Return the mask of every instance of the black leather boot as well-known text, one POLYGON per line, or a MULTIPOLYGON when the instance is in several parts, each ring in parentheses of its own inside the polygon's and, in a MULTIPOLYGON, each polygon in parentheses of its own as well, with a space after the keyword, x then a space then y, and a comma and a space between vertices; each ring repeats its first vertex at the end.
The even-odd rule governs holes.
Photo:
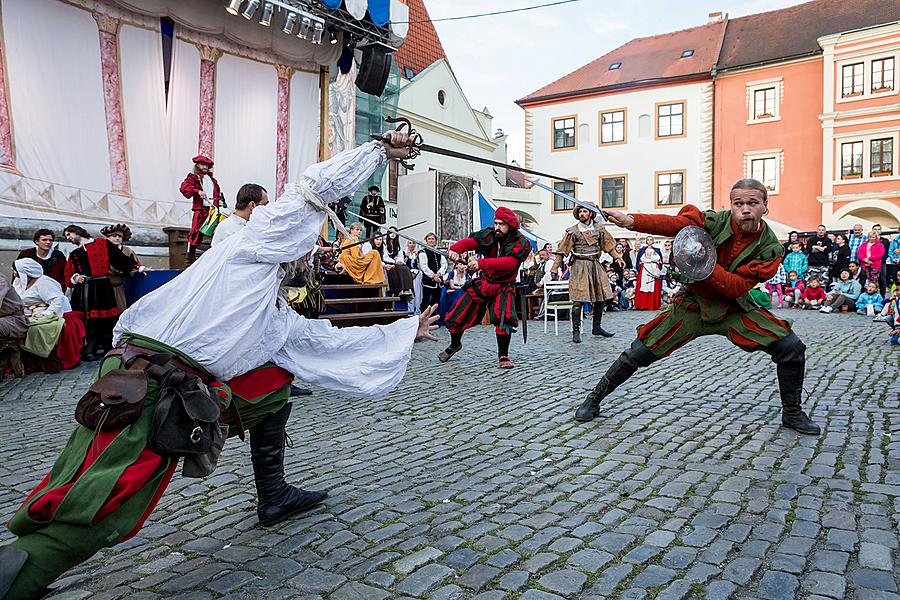
POLYGON ((777 366, 777 373, 782 410, 782 425, 807 435, 819 435, 821 431, 819 426, 808 417, 801 407, 805 369, 805 346, 796 334, 791 331, 787 336, 771 344, 764 349, 770 355, 777 366))
POLYGON ((587 396, 581 406, 576 410, 575 419, 582 422, 591 421, 598 415, 601 400, 623 383, 640 367, 647 366, 658 359, 640 340, 634 340, 630 348, 622 353, 607 371, 594 388, 587 396))
POLYGON ((805 365, 787 364, 778 364, 777 369, 780 395, 782 404, 782 425, 803 434, 812 435, 820 435, 821 429, 801 408, 803 378, 804 376, 805 365))
POLYGON ((603 307, 602 303, 598 302, 594 304, 594 310, 592 326, 592 334, 595 336, 611 337, 616 334, 609 332, 602 328, 603 307))
POLYGON ((260 526, 270 526, 276 524, 299 512, 312 508, 320 503, 328 496, 325 491, 307 491, 288 485, 284 479, 285 426, 291 411, 291 404, 286 404, 281 410, 267 417, 261 422, 250 429, 250 439, 251 455, 258 498, 258 506, 257 510, 260 526))
POLYGON ((570 318, 572 326, 572 339, 573 343, 581 343, 581 326, 583 305, 580 303, 576 303, 572 305, 570 318))

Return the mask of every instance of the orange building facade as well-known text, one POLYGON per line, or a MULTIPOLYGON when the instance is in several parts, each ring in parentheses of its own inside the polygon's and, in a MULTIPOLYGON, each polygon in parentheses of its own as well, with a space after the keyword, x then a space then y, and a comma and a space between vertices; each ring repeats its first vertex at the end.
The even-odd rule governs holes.
POLYGON ((854 223, 880 223, 886 228, 896 229, 900 223, 900 171, 898 163, 898 149, 900 133, 900 86, 897 81, 900 64, 900 24, 895 23, 853 32, 824 36, 818 40, 823 49, 823 110, 819 117, 822 130, 822 191, 818 199, 821 206, 823 223, 849 228, 854 223))
POLYGON ((730 187, 739 179, 751 177, 764 182, 769 189, 769 221, 774 221, 777 229, 813 230, 821 222, 822 212, 818 199, 822 188, 822 127, 818 118, 822 104, 823 60, 820 55, 792 61, 722 73, 715 79, 714 208, 728 207, 730 187))

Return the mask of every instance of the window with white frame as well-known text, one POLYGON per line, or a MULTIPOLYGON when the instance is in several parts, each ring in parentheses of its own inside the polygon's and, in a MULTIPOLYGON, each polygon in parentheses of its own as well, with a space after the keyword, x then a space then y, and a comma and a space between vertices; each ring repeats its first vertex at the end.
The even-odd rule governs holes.
POLYGON ((881 138, 871 140, 870 145, 870 163, 869 172, 871 177, 877 177, 893 175, 893 138, 881 138))
POLYGON ((776 98, 776 88, 773 86, 754 90, 753 95, 753 119, 762 119, 771 118, 776 116, 775 110, 776 98))
POLYGON ((749 176, 764 184, 769 192, 774 194, 778 192, 779 184, 778 159, 777 155, 761 155, 749 157, 749 176))
POLYGON ((870 89, 872 93, 876 93, 890 91, 894 89, 894 57, 879 58, 871 61, 871 84, 870 89))
POLYGON ((656 202, 657 206, 675 206, 683 204, 684 175, 684 171, 674 171, 670 172, 656 173, 656 187, 657 191, 656 202))
POLYGON ((862 95, 864 87, 864 62, 843 65, 842 70, 842 97, 852 97, 862 95))
POLYGON ((601 112, 600 118, 601 124, 601 144, 621 143, 625 141, 626 134, 625 125, 625 119, 626 111, 623 109, 606 112, 601 112))
POLYGON ((850 142, 845 142, 840 145, 841 159, 841 179, 852 179, 862 177, 863 169, 863 141, 852 141, 850 142))
POLYGON ((615 175, 613 176, 605 176, 601 177, 600 185, 601 189, 601 208, 622 209, 626 207, 627 200, 626 193, 626 175, 615 175))
POLYGON ((670 137, 676 137, 684 135, 684 122, 685 102, 663 103, 657 106, 657 138, 670 137))

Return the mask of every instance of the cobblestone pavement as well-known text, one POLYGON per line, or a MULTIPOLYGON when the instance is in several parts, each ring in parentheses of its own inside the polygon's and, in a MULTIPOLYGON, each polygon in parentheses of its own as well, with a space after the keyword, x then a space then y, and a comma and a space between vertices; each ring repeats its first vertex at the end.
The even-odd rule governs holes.
MULTIPOLYGON (((464 351, 444 366, 435 359, 443 344, 417 344, 406 379, 388 399, 365 403, 325 391, 297 401, 290 425, 289 480, 331 493, 324 507, 267 530, 256 527, 253 481, 247 446, 230 439, 217 472, 207 480, 175 479, 140 537, 98 555, 57 582, 56 597, 98 599, 180 597, 382 599, 391 597, 543 600, 559 598, 898 598, 898 521, 900 517, 900 349, 888 347, 885 327, 858 316, 794 312, 796 330, 808 346, 807 408, 824 429, 822 437, 804 437, 780 428, 774 368, 765 354, 745 354, 720 338, 703 338, 634 377, 606 404, 601 417, 588 425, 575 422, 571 415, 586 391, 630 340, 647 313, 615 313, 605 320, 617 337, 571 345, 567 322, 558 337, 544 334, 534 322, 527 347, 518 334, 513 343, 514 371, 497 370, 492 330, 483 327, 466 334, 464 351)), ((92 377, 89 368, 54 376, 34 376, 0 385, 0 513, 5 521, 52 463, 72 427, 73 407, 92 377)))

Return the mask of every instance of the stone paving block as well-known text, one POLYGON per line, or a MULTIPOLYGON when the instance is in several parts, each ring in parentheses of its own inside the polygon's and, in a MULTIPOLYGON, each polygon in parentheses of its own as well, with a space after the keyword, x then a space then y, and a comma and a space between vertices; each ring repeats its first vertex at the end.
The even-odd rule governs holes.
POLYGON ((477 591, 484 587, 501 573, 501 569, 484 564, 479 564, 471 568, 458 578, 458 583, 463 587, 477 591))
POLYGON ((793 575, 778 571, 769 570, 764 573, 758 585, 758 592, 761 598, 768 600, 793 600, 799 587, 799 580, 793 575))
POLYGON ((565 596, 570 596, 579 593, 582 589, 587 580, 587 576, 582 572, 567 569, 547 573, 540 578, 539 583, 542 587, 565 596))
POLYGON ((868 569, 858 569, 851 572, 851 579, 856 587, 871 590, 880 590, 888 592, 897 592, 897 585, 890 573, 868 569))
POLYGON ((446 566, 438 564, 430 564, 421 568, 408 576, 396 585, 396 591, 414 596, 419 596, 431 589, 436 587, 453 574, 453 570, 446 566))
POLYGON ((298 575, 289 580, 288 583, 304 592, 311 593, 328 593, 335 589, 346 581, 346 577, 313 567, 305 570, 298 575))
POLYGON ((893 571, 893 561, 891 555, 891 551, 889 547, 867 542, 861 542, 858 557, 859 564, 863 567, 880 570, 889 571, 893 571))
POLYGON ((390 596, 389 592, 358 582, 351 582, 342 586, 333 592, 329 597, 332 600, 384 600, 390 596))
POLYGON ((811 594, 816 594, 832 598, 843 598, 846 587, 846 579, 840 575, 819 571, 814 571, 804 575, 801 580, 801 585, 804 590, 811 594))
POLYGON ((404 575, 410 573, 422 565, 432 561, 443 555, 441 551, 432 547, 428 547, 417 551, 396 561, 393 566, 394 570, 399 574, 404 575))

